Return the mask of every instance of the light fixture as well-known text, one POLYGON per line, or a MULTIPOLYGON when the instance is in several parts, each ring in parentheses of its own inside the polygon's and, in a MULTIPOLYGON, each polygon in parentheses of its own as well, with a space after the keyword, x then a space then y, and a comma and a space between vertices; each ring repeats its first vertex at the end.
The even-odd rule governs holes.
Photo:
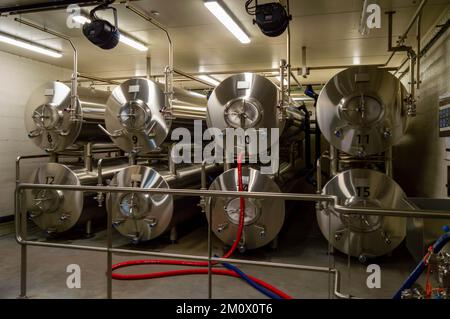
MULTIPOLYGON (((135 40, 128 36, 123 33, 123 31, 120 31, 120 35, 119 40, 120 42, 136 49, 140 51, 147 51, 148 47, 142 43, 135 40)), ((74 21, 83 25, 86 23, 90 23, 91 21, 90 19, 83 15, 78 15, 71 17, 74 21)))
POLYGON ((209 11, 233 34, 241 43, 246 44, 250 43, 251 41, 249 37, 227 12, 218 1, 205 1, 204 4, 209 11))
POLYGON ((207 75, 199 75, 198 77, 202 80, 203 80, 214 86, 218 86, 220 83, 219 81, 207 75))
POLYGON ((60 58, 62 57, 62 53, 58 51, 51 49, 45 47, 35 43, 26 40, 20 39, 4 33, 0 33, 0 42, 6 43, 12 45, 26 49, 32 51, 49 56, 55 58, 60 58))
POLYGON ((256 23, 264 35, 271 37, 276 37, 280 35, 285 31, 289 24, 289 22, 292 18, 286 11, 284 7, 281 3, 277 2, 266 3, 264 4, 258 4, 256 0, 255 3, 252 7, 252 0, 246 1, 245 6, 247 13, 256 16, 252 23, 256 23))
POLYGON ((353 65, 357 65, 361 64, 361 58, 358 56, 354 56, 353 59, 353 65))

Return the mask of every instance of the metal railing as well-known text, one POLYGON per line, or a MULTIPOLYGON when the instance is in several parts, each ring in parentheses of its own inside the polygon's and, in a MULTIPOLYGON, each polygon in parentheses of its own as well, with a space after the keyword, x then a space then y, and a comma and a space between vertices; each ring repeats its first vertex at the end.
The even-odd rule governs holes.
MULTIPOLYGON (((328 273, 329 277, 334 276, 333 295, 339 298, 353 298, 340 292, 340 274, 338 269, 329 267, 323 267, 294 264, 236 259, 225 259, 212 256, 212 234, 211 223, 208 223, 208 256, 167 253, 143 250, 135 250, 112 248, 112 214, 107 212, 107 230, 106 247, 102 247, 86 245, 77 245, 27 240, 27 213, 21 209, 21 200, 24 190, 39 189, 76 191, 95 193, 101 192, 106 193, 131 192, 133 193, 196 196, 200 198, 215 197, 235 197, 284 200, 321 202, 333 209, 338 213, 350 215, 354 214, 403 217, 450 219, 450 211, 420 210, 407 210, 368 208, 352 208, 339 205, 337 196, 314 194, 260 192, 244 193, 234 191, 224 191, 177 189, 145 189, 126 187, 56 185, 20 183, 20 159, 35 158, 34 156, 18 158, 16 162, 17 183, 15 193, 15 232, 16 240, 21 246, 21 272, 20 297, 25 298, 27 291, 27 246, 35 246, 61 248, 105 252, 107 256, 107 285, 106 292, 107 298, 112 298, 112 253, 143 255, 181 259, 208 261, 208 297, 212 298, 212 275, 211 268, 213 264, 225 262, 256 266, 280 268, 328 273)), ((331 299, 331 280, 329 280, 328 295, 331 299)), ((212 217, 211 210, 208 210, 210 222, 212 217)))

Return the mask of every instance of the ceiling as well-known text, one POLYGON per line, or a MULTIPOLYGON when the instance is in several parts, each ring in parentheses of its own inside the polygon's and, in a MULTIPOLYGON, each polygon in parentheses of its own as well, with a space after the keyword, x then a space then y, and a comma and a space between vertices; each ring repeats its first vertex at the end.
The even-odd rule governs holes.
MULTIPOLYGON (((168 27, 175 46, 174 63, 175 67, 186 72, 206 72, 273 68, 277 66, 279 60, 286 57, 286 34, 276 38, 266 38, 252 22, 252 17, 245 12, 244 0, 224 0, 226 4, 249 34, 252 40, 250 44, 240 44, 204 6, 202 0, 140 0, 131 4, 149 14, 153 10, 159 11, 159 15, 154 17, 168 27)), ((301 46, 307 46, 307 66, 346 65, 352 64, 354 55, 360 57, 361 64, 385 63, 390 54, 387 50, 387 16, 382 13, 382 29, 374 29, 366 36, 361 36, 358 31, 363 0, 290 0, 292 17, 291 28, 292 65, 297 68, 301 63, 301 46)), ((117 4, 119 19, 119 27, 134 37, 148 44, 150 51, 143 53, 122 44, 112 50, 105 51, 94 46, 83 37, 80 29, 69 29, 66 23, 68 13, 63 10, 24 14, 24 18, 71 37, 79 51, 79 72, 102 77, 126 77, 146 74, 146 55, 151 56, 152 74, 161 74, 168 59, 167 43, 164 33, 131 12, 122 4, 117 4)), ((4 44, 0 44, 0 50, 60 66, 72 68, 72 52, 67 42, 14 21, 14 16, 0 17, 0 30, 63 51, 64 55, 61 59, 49 58, 4 44)), ((395 10, 394 23, 394 40, 405 30, 418 5, 418 0, 379 0, 382 11, 395 10)), ((429 0, 423 11, 422 26, 422 34, 434 27, 434 23, 450 4, 450 0, 429 0)), ((322 83, 329 79, 337 70, 312 71, 308 79, 298 78, 303 82, 322 83)), ((1 1, 1 6, 35 3, 40 1, 8 1, 1 1)), ((390 66, 398 66, 405 57, 400 53, 391 62, 390 66)), ((408 41, 414 42, 414 30, 409 35, 408 41)), ((217 80, 223 79, 226 75, 216 75, 217 80)))

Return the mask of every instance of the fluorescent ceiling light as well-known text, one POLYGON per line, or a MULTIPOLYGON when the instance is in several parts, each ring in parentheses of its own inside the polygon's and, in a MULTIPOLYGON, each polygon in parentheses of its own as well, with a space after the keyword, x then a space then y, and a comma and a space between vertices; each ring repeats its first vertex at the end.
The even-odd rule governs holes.
MULTIPOLYGON (((123 43, 140 51, 147 51, 148 47, 142 43, 135 40, 128 36, 122 33, 124 32, 120 30, 120 34, 119 41, 123 43)), ((76 22, 81 24, 90 23, 91 21, 90 19, 85 16, 81 15, 76 15, 78 16, 73 16, 72 19, 76 22)))
POLYGON ((203 80, 209 83, 214 86, 218 86, 220 83, 219 81, 207 75, 199 75, 198 77, 203 80))
POLYGON ((49 56, 55 58, 60 58, 62 57, 62 53, 58 51, 44 47, 38 44, 19 39, 12 36, 6 34, 0 33, 0 42, 6 43, 12 45, 32 51, 49 56))
POLYGON ((121 32, 120 34, 119 41, 140 51, 147 51, 148 49, 148 47, 141 43, 125 35, 121 32))
POLYGON ((207 1, 203 3, 209 11, 233 34, 241 43, 246 44, 251 42, 250 38, 247 35, 233 19, 224 9, 217 1, 207 1))
POLYGON ((359 65, 361 62, 361 60, 359 56, 354 56, 353 59, 353 64, 355 65, 359 65))

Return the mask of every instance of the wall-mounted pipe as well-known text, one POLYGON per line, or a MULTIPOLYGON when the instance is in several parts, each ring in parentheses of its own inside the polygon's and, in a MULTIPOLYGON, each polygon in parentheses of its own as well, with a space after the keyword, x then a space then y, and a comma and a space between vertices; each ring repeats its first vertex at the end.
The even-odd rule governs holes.
POLYGON ((411 29, 416 21, 420 16, 424 7, 426 4, 428 0, 422 0, 413 16, 410 21, 406 30, 399 38, 398 44, 402 44, 407 37, 408 34, 411 29))
POLYGON ((417 25, 416 34, 417 46, 416 53, 417 51, 416 64, 416 87, 418 91, 420 88, 420 81, 421 83, 420 76, 420 67, 421 59, 420 55, 421 49, 421 24, 422 14, 420 13, 417 19, 417 25))
POLYGON ((14 18, 15 21, 41 31, 57 37, 66 41, 70 43, 73 51, 73 72, 71 80, 71 103, 69 113, 70 111, 70 121, 78 121, 78 116, 77 111, 78 105, 77 101, 78 97, 78 63, 78 53, 77 49, 72 41, 68 36, 64 35, 52 30, 47 29, 47 28, 21 18, 14 18))
MULTIPOLYGON (((287 95, 289 99, 291 92, 291 42, 290 23, 288 23, 287 30, 287 57, 287 95)), ((290 13, 289 0, 287 0, 286 3, 287 15, 290 16, 290 13)))
POLYGON ((167 28, 162 24, 156 20, 145 13, 127 3, 126 2, 125 7, 137 15, 155 26, 161 30, 165 33, 167 38, 169 47, 168 51, 168 65, 164 71, 165 79, 166 108, 170 108, 170 102, 173 95, 173 68, 174 70, 173 63, 173 43, 170 35, 167 28))

